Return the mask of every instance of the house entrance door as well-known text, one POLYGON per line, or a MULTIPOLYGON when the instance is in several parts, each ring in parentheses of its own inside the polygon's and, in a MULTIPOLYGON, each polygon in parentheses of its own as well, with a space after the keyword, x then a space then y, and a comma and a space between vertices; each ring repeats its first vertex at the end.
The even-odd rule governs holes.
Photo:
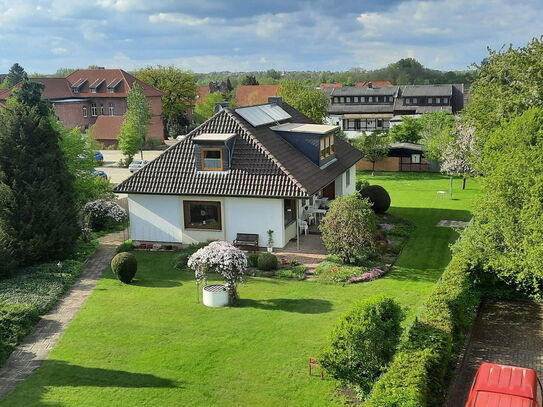
POLYGON ((327 185, 322 191, 322 196, 331 200, 335 199, 335 181, 333 181, 333 182, 327 185))

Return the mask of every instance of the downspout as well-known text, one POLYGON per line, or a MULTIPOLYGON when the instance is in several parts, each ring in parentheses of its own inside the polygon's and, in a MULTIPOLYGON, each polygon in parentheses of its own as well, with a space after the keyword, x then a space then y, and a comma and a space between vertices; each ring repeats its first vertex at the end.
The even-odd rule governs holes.
POLYGON ((299 229, 298 206, 299 200, 297 200, 296 211, 296 217, 295 215, 296 221, 296 235, 297 251, 301 250, 300 249, 300 236, 299 229))

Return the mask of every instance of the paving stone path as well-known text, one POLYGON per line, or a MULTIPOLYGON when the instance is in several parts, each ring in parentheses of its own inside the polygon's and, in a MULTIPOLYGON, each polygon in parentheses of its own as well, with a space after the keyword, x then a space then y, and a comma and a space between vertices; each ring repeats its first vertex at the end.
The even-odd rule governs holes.
POLYGON ((457 371, 450 388, 444 407, 453 407, 464 406, 476 371, 482 362, 488 362, 532 368, 542 377, 543 373, 543 304, 521 301, 486 301, 481 306, 470 336, 463 358, 460 362, 457 371))
POLYGON ((86 263, 79 277, 53 310, 43 316, 36 326, 34 331, 25 338, 21 344, 17 346, 4 365, 0 370, 0 399, 4 398, 41 365, 60 338, 70 322, 81 308, 93 289, 115 253, 116 246, 124 240, 123 232, 109 234, 100 239, 101 246, 93 256, 86 263))

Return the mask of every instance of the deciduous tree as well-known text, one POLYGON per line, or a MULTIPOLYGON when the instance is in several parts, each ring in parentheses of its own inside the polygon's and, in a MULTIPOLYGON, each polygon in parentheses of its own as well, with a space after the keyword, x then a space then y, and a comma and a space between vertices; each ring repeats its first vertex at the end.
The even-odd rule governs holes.
POLYGON ((402 123, 397 125, 392 126, 389 131, 389 136, 392 141, 399 142, 414 143, 418 143, 421 137, 421 122, 416 118, 408 116, 402 116, 402 123))
POLYGON ((141 87, 136 81, 128 94, 127 103, 127 109, 118 140, 119 140, 119 147, 124 155, 127 157, 127 161, 131 162, 135 154, 140 151, 143 160, 143 153, 142 149, 146 139, 152 115, 151 107, 146 99, 141 87))
POLYGON ((196 98, 197 90, 195 77, 193 73, 181 70, 173 66, 166 66, 158 65, 155 67, 149 66, 139 70, 134 74, 137 78, 165 93, 162 99, 163 116, 167 134, 172 137, 178 135, 182 126, 189 124, 187 117, 187 112, 194 107, 196 98))
POLYGON ((367 134, 362 134, 353 141, 354 146, 364 153, 364 158, 372 163, 372 176, 374 175, 375 169, 375 163, 387 157, 390 148, 389 139, 386 133, 375 131, 367 134))
POLYGON ((327 114, 328 98, 320 91, 310 87, 305 86, 302 82, 296 81, 291 81, 287 80, 282 82, 278 90, 278 96, 282 97, 284 101, 317 123, 322 123, 327 114))
POLYGON ((208 94, 203 102, 195 106, 195 118, 196 122, 201 123, 213 116, 215 113, 216 103, 225 101, 220 92, 216 92, 208 94))
POLYGON ((447 112, 440 111, 438 112, 424 114, 418 119, 421 125, 420 134, 421 138, 420 143, 424 145, 425 150, 424 154, 427 159, 435 161, 441 161, 444 152, 447 147, 454 139, 455 120, 453 115, 447 113, 447 112))

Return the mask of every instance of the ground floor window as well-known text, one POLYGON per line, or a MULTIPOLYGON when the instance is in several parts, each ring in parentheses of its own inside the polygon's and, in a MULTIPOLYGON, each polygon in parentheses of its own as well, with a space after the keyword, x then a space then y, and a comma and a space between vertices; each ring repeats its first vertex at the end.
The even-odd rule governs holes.
POLYGON ((414 163, 419 164, 421 160, 421 158, 420 154, 412 154, 411 157, 411 163, 414 163))
POLYGON ((285 226, 289 224, 294 221, 295 221, 296 217, 296 200, 292 199, 285 199, 284 202, 284 222, 285 226))
POLYGON ((184 220, 185 228, 205 229, 222 230, 221 219, 221 206, 220 202, 212 201, 183 201, 184 220))

